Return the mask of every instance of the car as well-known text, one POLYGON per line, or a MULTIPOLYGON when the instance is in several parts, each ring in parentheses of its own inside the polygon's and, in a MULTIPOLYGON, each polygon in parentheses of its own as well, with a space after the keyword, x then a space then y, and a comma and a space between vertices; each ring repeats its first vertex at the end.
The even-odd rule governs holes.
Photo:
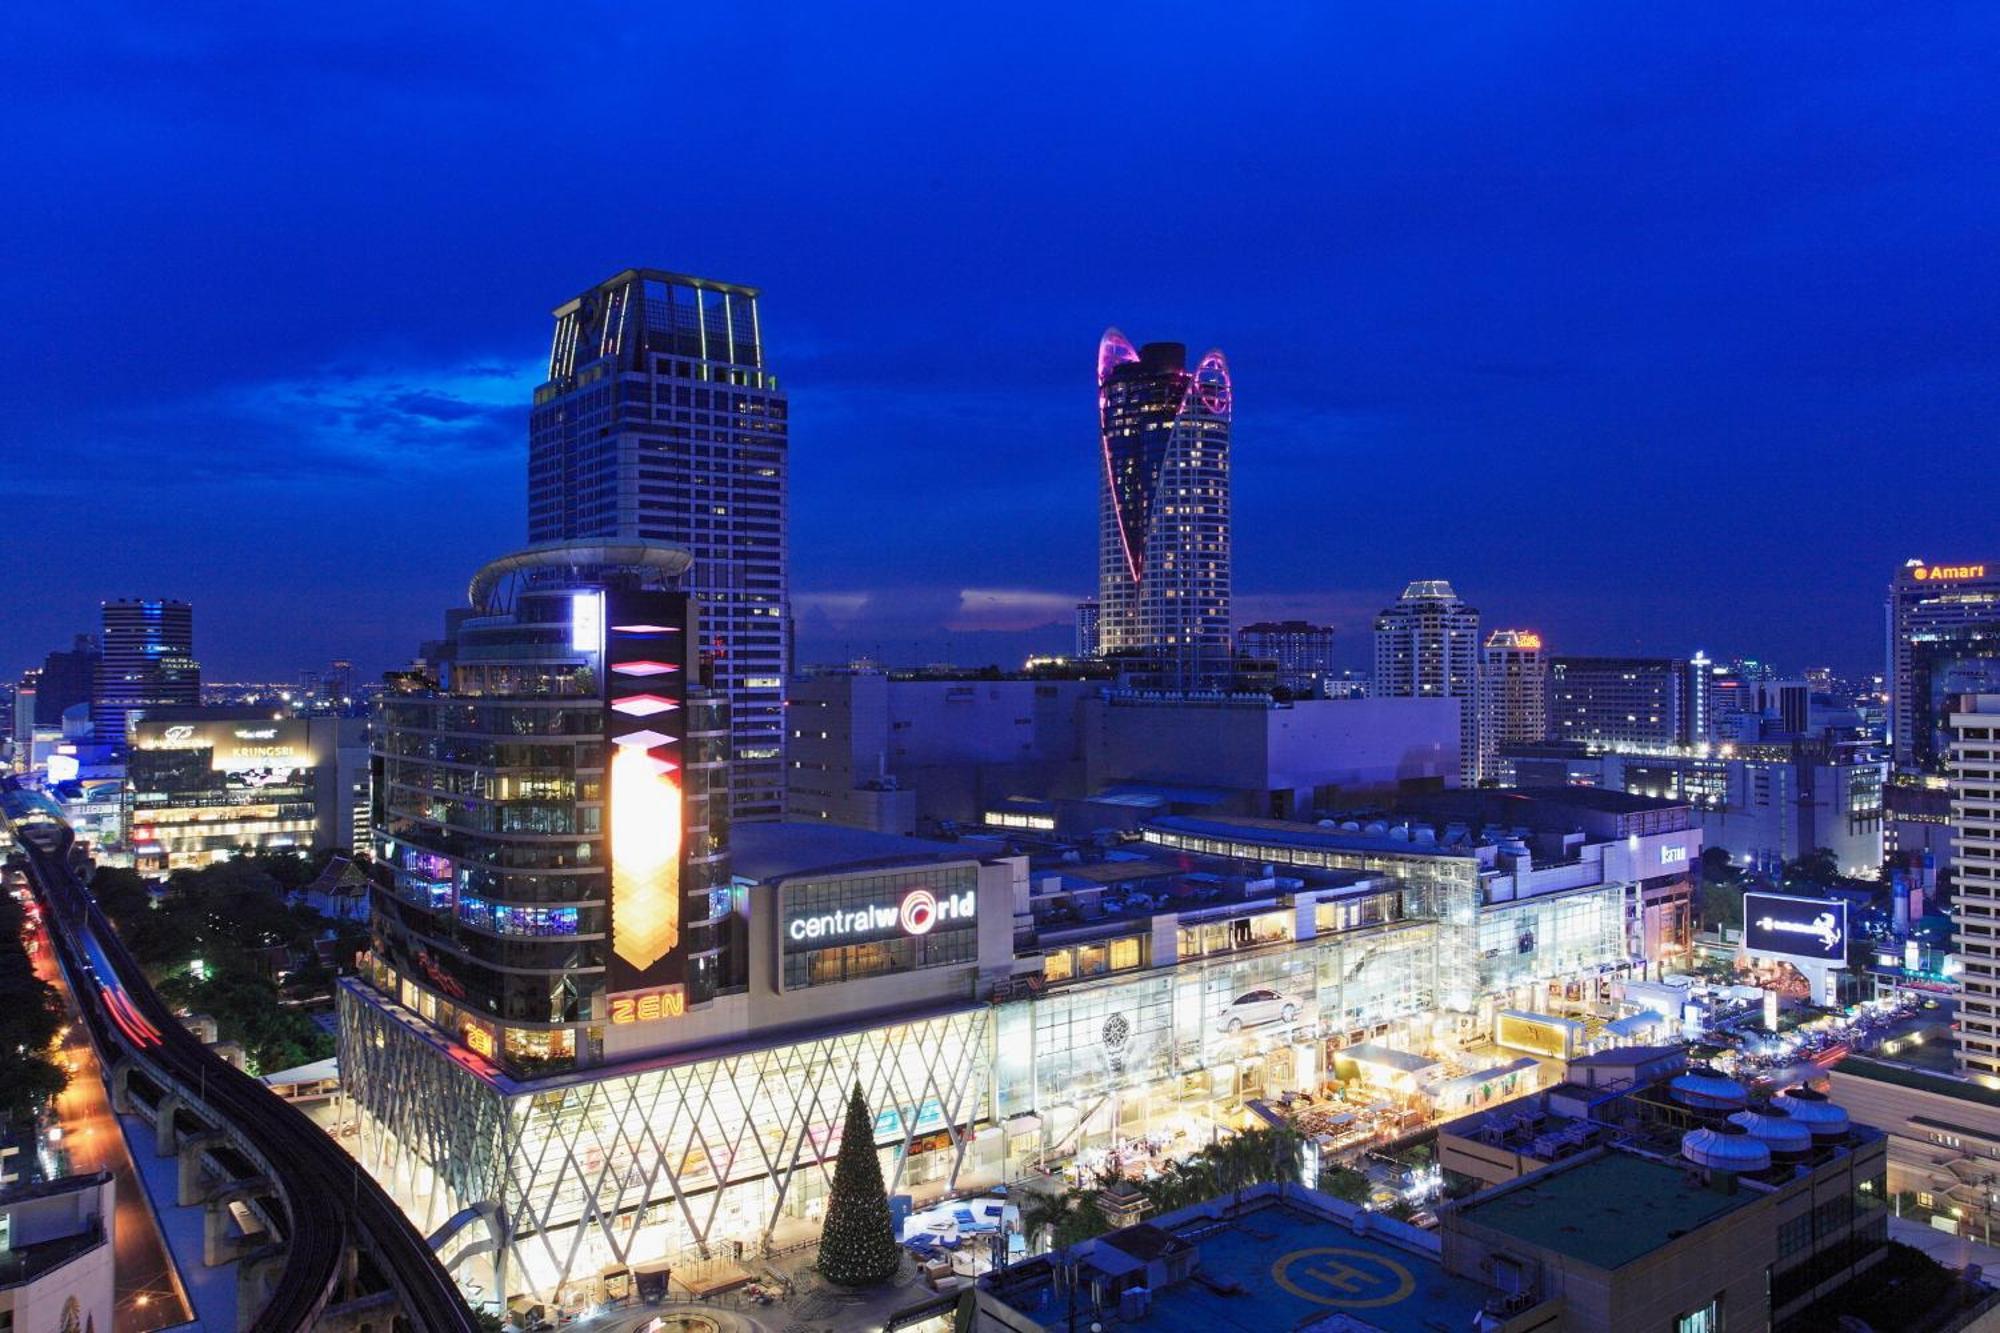
POLYGON ((1305 1001, 1299 996, 1271 989, 1261 988, 1240 993, 1217 1017, 1216 1024, 1223 1031, 1234 1033, 1247 1027, 1275 1022, 1293 1022, 1305 1009, 1305 1001))

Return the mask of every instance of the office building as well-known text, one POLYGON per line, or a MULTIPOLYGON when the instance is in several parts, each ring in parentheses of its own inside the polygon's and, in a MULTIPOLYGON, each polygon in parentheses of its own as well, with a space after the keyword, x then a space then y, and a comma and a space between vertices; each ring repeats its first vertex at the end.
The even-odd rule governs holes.
POLYGON ((1957 950, 1962 968, 1958 1031, 1959 1064, 1962 1070, 2000 1088, 2000 694, 1961 695, 1949 717, 1954 734, 1949 761, 1957 950))
POLYGON ((1478 719, 1479 611, 1465 603, 1445 580, 1416 580, 1407 585, 1398 602, 1375 617, 1375 698, 1447 698, 1459 701, 1462 781, 1469 786, 1475 781, 1478 762, 1478 719))
POLYGON ((1333 673, 1334 628, 1297 620, 1258 622, 1237 630, 1236 646, 1239 657, 1256 661, 1276 663, 1278 684, 1298 698, 1314 698, 1322 696, 1322 682, 1333 673))
POLYGON ((713 662, 713 680, 729 702, 732 731, 732 807, 735 820, 780 819, 784 809, 783 700, 790 659, 787 402, 765 360, 756 289, 650 270, 628 270, 556 308, 548 381, 536 390, 530 419, 528 507, 530 542, 584 539, 662 542, 684 547, 694 559, 684 589, 702 603, 703 651, 713 662))
POLYGON ((1712 747, 1644 747, 1629 751, 1553 741, 1500 747, 1496 764, 1506 784, 1537 788, 1568 784, 1686 802, 1693 810, 1708 846, 1724 848, 1737 865, 1773 870, 1820 848, 1832 849, 1842 874, 1871 878, 1879 874, 1885 850, 1887 762, 1850 748, 1814 743, 1735 745, 1725 751, 1712 747))
POLYGON ((510 1068, 568 1068, 643 1049, 662 1033, 661 1014, 700 1013, 740 971, 743 959, 726 930, 728 863, 726 701, 700 680, 700 626, 689 597, 674 586, 693 562, 688 552, 662 543, 541 543, 488 563, 472 582, 469 613, 453 616, 439 685, 380 696, 374 733, 374 852, 387 877, 374 897, 373 984, 433 1025, 510 1068), (639 1018, 621 1022, 612 1009, 629 1000, 639 1018))
POLYGON ((1541 636, 1533 631, 1495 629, 1483 645, 1478 686, 1478 783, 1500 786, 1497 755, 1499 745, 1541 741, 1547 734, 1547 669, 1541 636))
MULTIPOLYGON (((1900 768, 1917 766, 1920 749, 1928 749, 1934 770, 1944 757, 1933 742, 1925 744, 1919 719, 1924 694, 1916 679, 1920 636, 1931 637, 1966 626, 2000 620, 2000 566, 1982 562, 1934 563, 1912 558, 1897 572, 1888 589, 1885 611, 1888 712, 1893 762, 1900 768)), ((1929 703, 1935 717, 1936 700, 1929 703)))
POLYGON ((1897 753, 1906 757, 1904 765, 1918 775, 1941 775, 1946 771, 1951 741, 1950 710, 1959 696, 2000 693, 2000 600, 1995 600, 1992 619, 1913 629, 1901 645, 1908 664, 1907 706, 1901 710, 1907 721, 1907 736, 1898 738, 1897 753))
MULTIPOLYGON (((164 872, 207 865, 244 851, 349 851, 357 844, 355 793, 367 791, 369 757, 366 718, 327 716, 274 718, 270 709, 238 707, 158 709, 132 725, 126 768, 125 830, 134 863, 140 870, 164 872)), ((362 847, 368 844, 365 805, 359 832, 362 847)))
POLYGON ((1074 646, 1075 656, 1080 659, 1093 659, 1100 656, 1099 603, 1093 598, 1077 602, 1075 609, 1075 642, 1074 646))
POLYGON ((1099 651, 1129 664, 1135 684, 1178 690, 1206 688, 1226 681, 1230 672, 1231 574, 1230 460, 1233 401, 1228 365, 1219 349, 1206 352, 1191 371, 1182 343, 1149 343, 1138 350, 1114 328, 1105 333, 1098 348, 1097 377, 1102 472, 1100 482, 1099 651))
POLYGON ((91 703, 101 657, 96 638, 89 635, 76 635, 71 648, 47 653, 37 680, 38 709, 43 720, 59 726, 63 714, 73 707, 87 706, 91 703))
POLYGON ((1460 772, 1458 717, 1452 701, 1419 699, 1275 700, 1268 694, 1185 696, 1110 688, 1096 679, 981 679, 949 674, 826 673, 795 682, 790 707, 790 819, 932 835, 981 824, 1080 832, 1128 828, 1152 814, 1205 812, 1289 817, 1332 806, 1449 784, 1460 772))
POLYGON ((125 744, 129 722, 155 708, 197 706, 201 701, 200 668, 194 657, 193 609, 189 604, 175 600, 109 600, 102 604, 101 654, 90 708, 95 738, 113 745, 125 744))
POLYGON ((1667 747, 1688 745, 1695 740, 1695 709, 1691 703, 1691 665, 1686 659, 1664 658, 1556 656, 1549 663, 1548 739, 1605 747, 1667 747))

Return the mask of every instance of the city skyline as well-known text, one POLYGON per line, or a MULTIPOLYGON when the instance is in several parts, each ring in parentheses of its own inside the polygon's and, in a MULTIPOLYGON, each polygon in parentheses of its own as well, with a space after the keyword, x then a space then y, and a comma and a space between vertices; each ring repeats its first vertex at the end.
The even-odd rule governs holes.
MULTIPOLYGON (((522 530, 523 427, 547 343, 540 311, 631 263, 720 275, 766 292, 766 338, 794 403, 793 564, 801 659, 1001 661, 1068 644, 1070 607, 1093 587, 1094 408, 1074 369, 1107 321, 1227 347, 1237 382, 1235 622, 1301 617, 1338 628, 1345 663, 1364 661, 1367 618, 1410 579, 1448 578, 1497 623, 1537 626, 1557 652, 1748 655, 1874 671, 1884 583, 1904 559, 1984 559, 1999 479, 1962 461, 1987 433, 1994 315, 1975 299, 1994 262, 1977 240, 1993 187, 1957 126, 1991 119, 1992 83, 1949 54, 1980 42, 1990 16, 1915 16, 1891 30, 1823 24, 1742 32, 1711 17, 1612 26, 1579 9, 1538 17, 1483 15, 1445 37, 1419 16, 1295 14, 1203 43, 1204 71, 1229 94, 1195 117, 1161 91, 1160 64, 1193 59, 1171 36, 1083 16, 1068 59, 1034 61, 1041 97, 993 93, 1033 39, 1024 31, 924 68, 895 26, 806 18, 770 39, 765 93, 751 111, 663 131, 613 87, 586 148, 561 93, 601 58, 661 34, 491 31, 457 44, 435 41, 423 15, 356 15, 377 56, 310 30, 254 35, 130 16, 112 50, 86 60, 57 26, 32 32, 8 72, 23 109, 14 173, 27 204, 5 223, 16 307, 0 440, 37 464, 18 480, 24 551, 49 552, 40 592, 0 633, 0 668, 12 675, 90 626, 101 598, 179 597, 202 608, 205 664, 218 679, 280 675, 340 655, 370 674, 407 656, 455 578, 522 530), (560 146, 579 174, 637 157, 655 169, 588 217, 521 165, 560 146), (1161 169, 1200 169, 1217 199, 1182 199, 1170 225, 1120 223, 1161 169), (1109 107, 1178 132, 1119 156, 1065 130, 1109 107), (109 377, 81 348, 110 308, 130 327, 172 329, 109 377), (722 178, 782 126, 776 170, 722 178), (397 41, 447 48, 413 81, 397 41), (1657 537, 1642 547, 1610 513, 1650 516, 1657 537), (689 179, 713 194, 698 211, 669 207, 689 179), (1548 530, 1502 528, 1502 515, 1550 514, 1548 530), (281 37, 286 81, 258 72, 281 37), (393 530, 424 539, 366 546, 357 538, 393 530)), ((688 37, 748 52, 747 35, 710 15, 688 37)))

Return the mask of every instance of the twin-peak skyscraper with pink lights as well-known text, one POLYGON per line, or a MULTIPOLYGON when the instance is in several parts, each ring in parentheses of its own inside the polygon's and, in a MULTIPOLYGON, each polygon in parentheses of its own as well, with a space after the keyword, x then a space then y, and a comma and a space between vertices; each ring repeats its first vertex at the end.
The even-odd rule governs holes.
POLYGON ((1097 364, 1101 457, 1100 493, 1099 652, 1126 662, 1136 684, 1177 691, 1223 687, 1230 676, 1231 622, 1230 433, 1234 395, 1224 354, 1212 348, 1190 370, 1184 344, 1151 342, 1137 349, 1114 327, 1101 338, 1097 364))

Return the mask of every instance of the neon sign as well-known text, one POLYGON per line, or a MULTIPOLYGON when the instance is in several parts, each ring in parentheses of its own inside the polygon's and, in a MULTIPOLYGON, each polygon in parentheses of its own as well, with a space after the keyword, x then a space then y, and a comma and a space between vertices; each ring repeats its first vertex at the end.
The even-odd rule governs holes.
POLYGON ((673 986, 645 992, 619 994, 611 998, 609 1014, 611 1023, 621 1025, 682 1016, 685 1012, 685 992, 681 986, 673 986))
POLYGON ((929 888, 914 888, 895 904, 869 904, 856 909, 842 909, 793 917, 785 926, 786 935, 794 942, 833 940, 898 931, 913 937, 927 934, 942 921, 972 921, 977 914, 976 890, 967 889, 940 898, 929 888))
POLYGON ((1983 564, 1916 566, 1911 571, 1914 579, 1918 581, 1932 581, 1978 579, 1987 577, 1987 567, 1983 564))

